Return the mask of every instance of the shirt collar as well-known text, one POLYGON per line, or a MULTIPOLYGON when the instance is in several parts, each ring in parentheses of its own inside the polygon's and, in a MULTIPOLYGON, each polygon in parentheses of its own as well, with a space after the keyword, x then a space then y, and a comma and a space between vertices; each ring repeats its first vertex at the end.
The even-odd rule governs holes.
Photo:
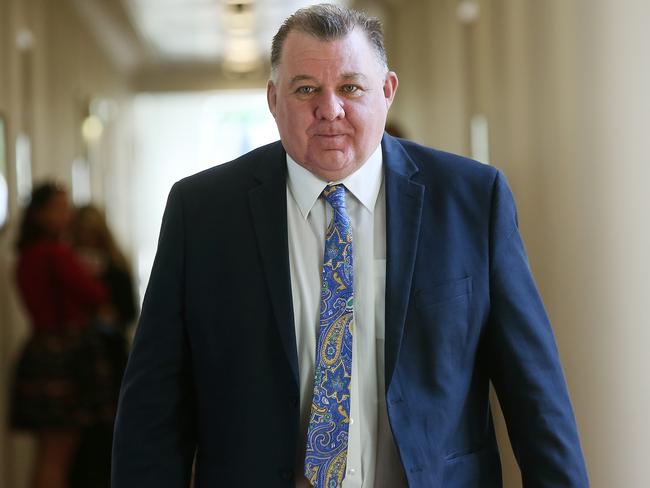
POLYGON ((382 166, 383 158, 380 144, 360 168, 340 181, 326 182, 322 180, 292 159, 290 155, 286 154, 288 173, 288 186, 303 216, 306 220, 312 208, 325 187, 329 184, 336 184, 341 183, 373 214, 375 205, 382 181, 382 166))

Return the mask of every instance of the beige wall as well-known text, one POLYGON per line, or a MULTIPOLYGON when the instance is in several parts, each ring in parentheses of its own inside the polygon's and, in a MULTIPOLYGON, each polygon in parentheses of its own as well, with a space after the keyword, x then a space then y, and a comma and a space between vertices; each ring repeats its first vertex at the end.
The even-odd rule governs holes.
MULTIPOLYGON (((455 15, 456 0, 430 2, 383 1, 391 63, 400 76, 401 85, 393 114, 416 140, 468 154, 469 116, 478 113, 486 115, 490 124, 491 161, 506 172, 518 202, 520 222, 534 272, 553 323, 578 422, 593 487, 646 486, 650 479, 646 440, 650 434, 650 392, 649 369, 650 315, 646 304, 650 291, 646 278, 650 270, 650 232, 646 223, 650 210, 647 188, 650 177, 650 152, 646 146, 650 108, 650 33, 646 25, 650 15, 650 4, 643 0, 480 0, 481 14, 476 24, 461 27, 455 15)), ((505 487, 522 486, 511 453, 504 450, 505 487)), ((507 445, 504 423, 498 419, 500 442, 507 445)))
MULTIPOLYGON (((459 24, 448 20, 454 18, 455 2, 447 0, 433 2, 426 0, 415 0, 407 2, 386 2, 383 12, 386 31, 385 35, 390 67, 398 74, 400 81, 397 97, 391 110, 390 119, 396 121, 404 130, 406 136, 419 142, 457 153, 467 153, 469 146, 469 138, 466 130, 468 117, 468 81, 465 76, 465 68, 463 30, 459 24)), ((374 2, 363 2, 370 5, 374 2)))
POLYGON ((493 157, 509 174, 522 211, 522 227, 537 278, 553 323, 574 404, 593 486, 644 486, 650 479, 648 463, 642 460, 650 424, 646 414, 650 401, 650 390, 646 372, 650 362, 641 344, 648 344, 650 319, 644 306, 650 287, 643 279, 650 266, 648 229, 639 224, 650 215, 650 203, 644 191, 650 172, 648 151, 645 146, 650 99, 647 89, 650 73, 647 49, 650 37, 642 19, 650 18, 650 4, 642 1, 568 1, 526 2, 508 0, 483 2, 484 12, 502 11, 489 25, 481 24, 483 46, 492 42, 492 52, 485 52, 484 77, 492 82, 492 107, 487 109, 493 124, 493 157))
MULTIPOLYGON (((125 76, 116 70, 96 41, 93 35, 81 22, 67 0, 54 2, 43 0, 0 0, 0 111, 8 120, 10 142, 14 141, 18 131, 25 131, 32 140, 32 172, 35 180, 54 178, 69 185, 71 164, 76 157, 87 155, 93 167, 93 193, 98 203, 104 204, 119 178, 125 179, 125 167, 128 162, 128 147, 124 144, 123 129, 118 122, 119 116, 107 127, 104 142, 93 148, 87 148, 80 134, 80 127, 87 104, 92 97, 111 97, 122 109, 122 119, 128 120, 128 87, 125 83, 125 76), (24 27, 33 34, 34 42, 31 49, 20 51, 16 45, 16 35, 24 27), (117 138, 123 142, 118 146, 115 142, 117 138)), ((5 418, 8 369, 27 330, 25 319, 13 288, 13 252, 12 247, 19 210, 16 203, 13 143, 10 143, 10 161, 11 220, 9 228, 0 234, 0 368, 3 376, 0 380, 0 417, 5 418)), ((9 436, 2 421, 0 427, 0 486, 24 487, 31 454, 29 437, 23 436, 9 436)))

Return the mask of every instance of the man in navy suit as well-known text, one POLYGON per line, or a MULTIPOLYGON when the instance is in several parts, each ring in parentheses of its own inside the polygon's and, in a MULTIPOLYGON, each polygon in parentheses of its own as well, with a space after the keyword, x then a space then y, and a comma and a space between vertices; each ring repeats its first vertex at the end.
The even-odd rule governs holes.
MULTIPOLYGON (((497 169, 384 134, 383 128, 398 85, 397 76, 388 69, 379 22, 359 12, 323 5, 300 10, 287 19, 274 38, 268 101, 282 140, 255 150, 235 160, 177 182, 170 192, 156 257, 122 391, 116 427, 113 462, 113 488, 179 488, 189 486, 194 462, 196 487, 412 487, 501 487, 501 471, 488 397, 490 380, 496 389, 525 487, 588 487, 578 435, 552 332, 531 275, 517 225, 514 202, 503 175, 497 169), (324 243, 342 221, 354 251, 345 257, 353 275, 353 318, 345 330, 351 359, 342 367, 343 389, 316 400, 330 341, 322 316, 332 292, 324 275, 323 253, 339 252, 324 243), (315 451, 312 438, 315 422, 329 422, 336 433, 315 451), (328 199, 333 190, 342 191, 343 211, 328 199), (328 447, 339 449, 337 459, 327 459, 328 447), (320 454, 319 465, 304 462, 320 454)), ((335 272, 332 283, 348 286, 335 272)))

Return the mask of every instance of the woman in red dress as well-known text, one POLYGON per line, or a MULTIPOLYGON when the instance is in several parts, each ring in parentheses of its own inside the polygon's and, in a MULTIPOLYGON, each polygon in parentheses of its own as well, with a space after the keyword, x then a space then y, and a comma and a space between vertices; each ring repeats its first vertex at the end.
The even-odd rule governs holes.
POLYGON ((107 292, 101 283, 87 270, 63 239, 72 215, 66 191, 57 185, 47 183, 37 187, 23 216, 18 243, 17 284, 26 309, 31 319, 32 333, 17 364, 13 389, 11 421, 14 428, 33 431, 37 438, 38 449, 33 476, 33 488, 67 488, 69 467, 78 446, 81 431, 84 427, 113 417, 115 407, 112 395, 112 369, 90 325, 94 319, 110 313, 106 306, 107 292))

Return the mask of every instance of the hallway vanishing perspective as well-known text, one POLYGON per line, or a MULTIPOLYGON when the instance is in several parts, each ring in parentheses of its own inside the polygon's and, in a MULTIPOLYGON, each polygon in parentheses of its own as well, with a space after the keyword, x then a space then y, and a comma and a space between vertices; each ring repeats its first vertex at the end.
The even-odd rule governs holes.
MULTIPOLYGON (((518 219, 532 269, 552 323, 575 413, 591 483, 596 488, 648 486, 650 479, 646 440, 650 435, 650 354, 650 314, 647 303, 650 292, 650 229, 645 224, 650 214, 648 132, 650 108, 649 1, 641 0, 352 0, 334 2, 369 12, 382 20, 390 67, 399 75, 399 91, 389 114, 389 127, 408 139, 496 166, 506 174, 517 202, 518 219)), ((275 123, 267 107, 266 89, 270 66, 270 42, 283 19, 295 9, 318 2, 301 0, 0 0, 0 419, 0 487, 27 488, 40 455, 34 435, 9 428, 11 380, 17 360, 30 335, 29 307, 17 282, 19 223, 44 182, 58 183, 45 191, 41 208, 50 209, 51 227, 77 216, 75 237, 70 244, 81 258, 62 258, 86 293, 72 309, 91 307, 98 316, 120 324, 110 355, 104 358, 120 376, 156 251, 161 218, 169 190, 176 181, 279 138, 275 123), (106 312, 102 286, 120 296, 120 306, 106 312), (111 278, 102 284, 78 269, 79 261, 111 278), (54 202, 65 189, 72 207, 54 202)), ((57 439, 76 448, 59 462, 71 466, 73 486, 107 486, 112 419, 85 439, 57 439)), ((504 487, 523 486, 495 394, 492 403, 502 456, 504 487)), ((113 395, 118 381, 103 377, 91 383, 113 382, 96 395, 113 395)))

